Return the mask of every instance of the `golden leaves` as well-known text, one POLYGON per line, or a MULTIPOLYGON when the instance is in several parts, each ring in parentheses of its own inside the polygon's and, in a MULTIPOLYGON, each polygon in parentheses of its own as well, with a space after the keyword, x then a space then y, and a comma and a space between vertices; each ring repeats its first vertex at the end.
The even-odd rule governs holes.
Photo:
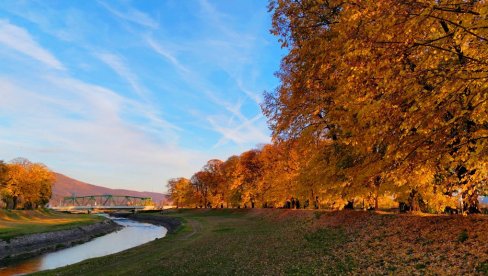
POLYGON ((30 209, 47 204, 50 199, 52 191, 52 186, 55 180, 54 174, 44 165, 40 163, 32 163, 26 159, 19 158, 7 165, 6 177, 7 181, 4 187, 0 187, 1 197, 7 208, 15 209, 20 207, 21 208, 30 209))

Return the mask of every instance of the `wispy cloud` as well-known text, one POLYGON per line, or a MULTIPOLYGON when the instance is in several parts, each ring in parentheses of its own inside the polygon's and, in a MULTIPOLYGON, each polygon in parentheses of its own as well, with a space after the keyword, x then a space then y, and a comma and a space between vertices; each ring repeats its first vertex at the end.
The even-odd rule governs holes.
POLYGON ((180 71, 184 73, 188 73, 190 70, 183 65, 181 63, 176 57, 176 56, 167 49, 160 43, 155 41, 154 39, 150 37, 146 37, 145 39, 149 46, 157 53, 163 57, 168 61, 176 68, 180 71))
POLYGON ((254 101, 259 107, 262 101, 262 100, 259 93, 252 91, 246 87, 245 86, 243 80, 240 78, 235 78, 235 81, 241 91, 242 91, 253 101, 254 101))
MULTIPOLYGON (((215 115, 207 117, 207 121, 213 130, 223 136, 214 146, 214 148, 222 145, 229 141, 231 141, 240 146, 251 143, 260 143, 267 142, 269 139, 265 129, 258 128, 253 124, 262 117, 259 109, 258 113, 255 117, 250 119, 241 112, 242 102, 239 100, 233 103, 217 92, 223 88, 217 88, 206 80, 201 74, 184 65, 178 60, 177 56, 165 47, 159 42, 148 36, 146 40, 150 48, 171 63, 177 70, 187 84, 204 95, 206 99, 222 108, 219 112, 226 111, 232 116, 224 116, 227 120, 217 120, 215 115), (237 118, 239 125, 230 124, 232 118, 237 118)), ((259 100, 250 90, 244 90, 246 95, 259 104, 259 100)), ((237 55, 230 55, 226 52, 226 58, 234 60, 237 55)), ((243 83, 238 83, 240 89, 245 89, 243 83)))
POLYGON ((153 19, 148 15, 144 13, 133 8, 128 7, 123 11, 117 9, 110 5, 105 2, 100 1, 99 3, 107 10, 114 15, 122 19, 153 29, 157 29, 159 26, 158 22, 153 19))
POLYGON ((200 0, 198 1, 201 13, 202 13, 202 17, 209 21, 213 28, 217 29, 220 33, 226 36, 236 40, 240 40, 240 45, 247 44, 250 40, 254 40, 253 36, 249 34, 235 31, 231 28, 232 24, 228 24, 233 20, 233 17, 221 12, 208 1, 206 0, 200 0))
POLYGON ((279 57, 273 54, 278 44, 264 44, 263 40, 273 41, 268 32, 269 15, 263 3, 245 0, 214 2, 209 0, 140 2, 136 1, 113 2, 99 0, 92 2, 62 1, 54 3, 31 1, 0 1, 0 9, 4 20, 0 20, 0 61, 0 101, 0 158, 6 159, 21 156, 45 163, 53 168, 76 178, 114 187, 150 190, 155 189, 164 190, 165 179, 180 176, 189 176, 210 158, 225 158, 260 143, 269 142, 269 131, 259 109, 260 91, 271 89, 276 84, 271 73, 279 64, 279 57))
POLYGON ((145 96, 143 89, 139 83, 136 76, 126 65, 122 58, 117 55, 106 52, 101 53, 94 53, 100 60, 106 64, 111 68, 121 77, 128 82, 130 86, 134 89, 135 92, 141 96, 145 96))
POLYGON ((0 20, 0 43, 10 48, 41 62, 51 68, 59 70, 64 70, 64 67, 59 60, 58 60, 48 51, 38 44, 26 30, 22 28, 12 24, 5 20, 0 20))
POLYGON ((217 130, 223 137, 212 147, 216 148, 225 144, 226 142, 231 141, 238 145, 240 145, 252 143, 256 144, 269 142, 269 136, 256 126, 256 122, 264 117, 260 114, 259 114, 248 120, 246 120, 241 124, 236 126, 230 127, 225 127, 221 120, 216 120, 216 118, 208 117, 207 119, 216 131, 217 130))
POLYGON ((50 89, 50 94, 42 94, 31 84, 20 84, 14 81, 0 78, 0 96, 8 100, 6 105, 1 104, 2 110, 0 114, 12 120, 12 125, 0 124, 0 132, 15 134, 16 145, 12 146, 0 140, 0 149, 7 157, 11 154, 22 154, 24 150, 29 151, 29 157, 44 158, 50 157, 60 162, 69 155, 71 162, 81 163, 86 162, 93 166, 105 166, 110 163, 110 168, 97 174, 120 181, 119 184, 128 186, 139 181, 149 181, 148 174, 154 182, 155 171, 162 183, 167 175, 171 175, 176 172, 186 175, 196 169, 205 159, 201 154, 183 149, 169 139, 162 141, 153 138, 159 136, 167 138, 172 135, 174 130, 170 127, 155 133, 148 133, 146 127, 142 127, 136 122, 131 123, 124 120, 124 115, 129 114, 152 120, 145 111, 143 106, 133 102, 104 87, 87 83, 72 78, 49 75, 45 79, 50 89), (23 114, 12 117, 8 115, 26 106, 30 107, 23 114), (112 174, 115 172, 121 173, 121 177, 112 174), (132 172, 126 176, 127 171, 132 172))
POLYGON ((245 95, 259 107, 261 100, 260 92, 253 91, 245 85, 242 76, 244 71, 249 82, 249 67, 255 60, 256 56, 254 55, 257 39, 255 36, 243 31, 238 31, 232 28, 233 24, 228 23, 233 20, 232 16, 227 15, 219 10, 207 0, 199 0, 200 12, 203 18, 209 18, 209 24, 220 33, 218 39, 209 38, 206 41, 210 48, 219 49, 216 55, 212 56, 218 66, 228 74, 234 81, 241 92, 245 95))

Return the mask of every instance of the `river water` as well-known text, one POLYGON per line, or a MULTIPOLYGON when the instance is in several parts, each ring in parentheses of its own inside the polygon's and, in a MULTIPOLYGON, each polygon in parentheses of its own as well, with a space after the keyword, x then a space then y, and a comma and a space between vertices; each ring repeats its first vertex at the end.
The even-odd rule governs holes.
POLYGON ((0 267, 0 276, 6 276, 24 274, 50 269, 56 268, 72 264, 91 258, 103 256, 115 253, 146 243, 165 236, 167 232, 166 228, 146 223, 137 222, 123 218, 111 218, 115 222, 125 227, 120 230, 94 239, 88 242, 54 252, 45 254, 16 263, 10 264, 6 267, 0 267))

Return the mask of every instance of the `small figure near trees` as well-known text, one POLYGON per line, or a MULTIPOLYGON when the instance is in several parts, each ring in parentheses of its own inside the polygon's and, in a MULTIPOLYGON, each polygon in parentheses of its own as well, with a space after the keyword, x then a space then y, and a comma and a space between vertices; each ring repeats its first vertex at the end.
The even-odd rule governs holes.
POLYGON ((354 200, 349 200, 345 206, 344 209, 348 209, 350 210, 354 209, 354 200))
POLYGON ((291 207, 291 203, 289 199, 287 199, 285 203, 284 209, 285 208, 286 209, 290 209, 291 207))

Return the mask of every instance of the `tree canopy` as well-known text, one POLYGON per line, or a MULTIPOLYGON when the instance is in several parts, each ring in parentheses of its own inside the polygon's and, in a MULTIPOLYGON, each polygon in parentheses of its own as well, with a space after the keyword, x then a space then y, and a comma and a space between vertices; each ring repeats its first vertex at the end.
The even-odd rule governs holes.
MULTIPOLYGON (((242 153, 229 186, 235 199, 254 205, 258 202, 263 205, 299 196, 309 201, 336 206, 359 199, 365 201, 373 208, 378 208, 382 199, 391 198, 406 205, 409 209, 441 211, 448 206, 456 205, 457 197, 463 201, 462 208, 469 212, 478 212, 478 196, 487 193, 488 165, 488 6, 487 1, 385 0, 364 0, 346 1, 324 0, 271 0, 268 5, 273 18, 271 31, 288 51, 277 74, 280 84, 275 91, 265 93, 265 101, 262 105, 263 113, 268 117, 274 144, 242 153)), ((224 176, 221 183, 228 181, 224 176)))
POLYGON ((38 163, 33 163, 26 159, 22 158, 17 158, 7 164, 0 160, 0 198, 6 208, 11 209, 19 209, 17 208, 32 209, 46 205, 50 200, 52 193, 52 186, 55 180, 54 175, 44 164, 38 163))

